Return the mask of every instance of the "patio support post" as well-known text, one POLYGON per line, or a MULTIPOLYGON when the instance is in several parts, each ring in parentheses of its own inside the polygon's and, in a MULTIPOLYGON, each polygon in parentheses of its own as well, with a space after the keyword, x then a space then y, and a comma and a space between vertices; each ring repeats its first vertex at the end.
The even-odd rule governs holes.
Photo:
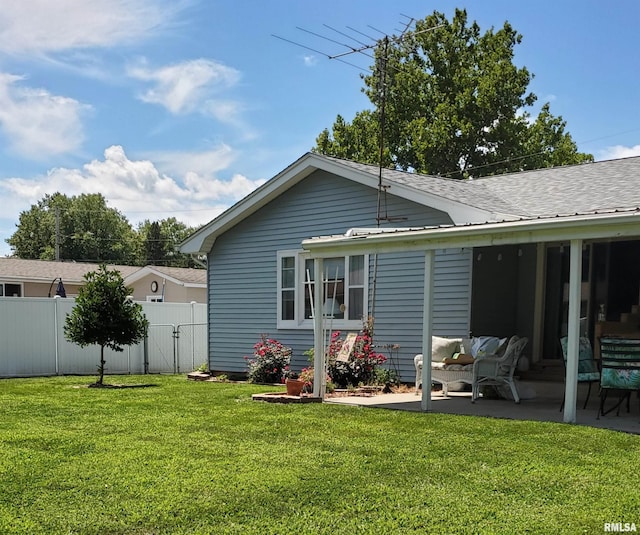
POLYGON ((436 253, 432 250, 425 251, 425 262, 423 308, 423 323, 422 346, 423 361, 422 372, 422 387, 421 410, 428 411, 432 409, 431 388, 431 363, 432 341, 433 289, 434 255, 436 253))
POLYGON ((582 239, 571 240, 570 249, 569 290, 569 298, 567 344, 567 359, 565 383, 565 397, 563 421, 567 423, 576 423, 577 383, 580 324, 581 285, 582 279, 582 239))
POLYGON ((313 396, 316 397, 324 398, 326 387, 326 375, 325 371, 326 367, 325 348, 323 317, 323 305, 324 301, 323 292, 324 288, 323 271, 323 258, 314 258, 314 308, 313 312, 314 324, 314 369, 313 396))

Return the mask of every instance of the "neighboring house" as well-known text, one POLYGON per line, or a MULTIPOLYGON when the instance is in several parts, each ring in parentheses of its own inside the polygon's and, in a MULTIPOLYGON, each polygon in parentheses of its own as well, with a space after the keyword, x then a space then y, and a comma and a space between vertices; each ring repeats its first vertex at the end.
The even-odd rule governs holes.
POLYGON ((577 309, 582 333, 592 338, 601 304, 609 321, 617 321, 639 301, 640 279, 640 157, 531 171, 463 181, 383 169, 380 183, 378 167, 308 153, 187 239, 180 248, 183 253, 208 254, 209 361, 210 369, 233 372, 246 371, 245 355, 251 355, 253 343, 264 333, 294 348, 294 368, 307 365, 303 352, 314 345, 312 310, 314 263, 322 255, 325 281, 323 302, 335 302, 333 309, 324 308, 331 330, 358 331, 363 316, 372 315, 375 320, 375 341, 379 350, 395 358, 391 363, 406 381, 414 377, 413 356, 423 351, 423 332, 451 336, 520 334, 532 340, 525 353, 536 363, 561 363, 560 340, 574 325, 568 311, 577 309), (432 304, 428 329, 423 322, 425 301, 432 304), (433 277, 425 277, 425 258, 433 262, 433 277), (570 281, 578 291, 578 302, 570 302, 570 281), (399 355, 390 355, 385 347, 399 343, 399 355), (576 257, 580 256, 581 268, 576 276, 576 257), (334 238, 309 239, 337 234, 334 238), (359 232, 357 227, 375 228, 359 232))
MULTIPOLYGON (((79 287, 85 283, 84 275, 99 268, 99 264, 94 264, 65 261, 60 262, 23 259, 9 257, 0 259, 0 296, 33 297, 54 297, 61 281, 67 297, 77 296, 79 287)), ((206 303, 206 269, 176 268, 153 266, 138 266, 108 265, 109 269, 117 269, 123 277, 125 284, 133 289, 133 298, 138 301, 193 302, 206 303)))

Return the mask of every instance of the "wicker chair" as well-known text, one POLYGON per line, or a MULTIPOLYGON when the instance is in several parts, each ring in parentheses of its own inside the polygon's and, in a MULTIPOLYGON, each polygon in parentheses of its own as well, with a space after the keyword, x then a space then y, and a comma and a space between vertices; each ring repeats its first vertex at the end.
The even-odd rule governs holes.
POLYGON ((520 399, 514 379, 514 373, 523 350, 529 340, 526 337, 520 338, 514 335, 510 339, 503 357, 488 356, 479 358, 474 362, 473 371, 472 394, 472 403, 479 397, 480 388, 484 386, 502 386, 506 385, 510 387, 515 403, 519 403, 520 399))
MULTIPOLYGON (((578 380, 578 383, 588 383, 588 390, 583 409, 587 406, 590 395, 592 383, 600 383, 600 372, 597 364, 593 356, 591 344, 588 338, 584 337, 580 337, 579 342, 578 380)), ((565 377, 566 375, 567 347, 567 337, 563 337, 560 341, 563 355, 563 360, 565 364, 565 377)), ((564 407, 564 396, 559 410, 562 411, 564 407)))

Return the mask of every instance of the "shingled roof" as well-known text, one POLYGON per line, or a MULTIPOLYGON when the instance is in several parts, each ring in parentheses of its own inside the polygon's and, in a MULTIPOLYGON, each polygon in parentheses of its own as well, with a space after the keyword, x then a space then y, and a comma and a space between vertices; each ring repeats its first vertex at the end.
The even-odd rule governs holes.
MULTIPOLYGON (((388 169, 382 169, 382 185, 390 186, 389 193, 447 213, 455 226, 474 224, 493 223, 580 214, 584 215, 640 209, 640 156, 622 159, 549 168, 468 180, 460 180, 388 169)), ((307 153, 278 174, 200 229, 182 243, 180 250, 184 253, 208 253, 217 237, 231 228, 317 170, 323 170, 371 187, 377 187, 380 172, 377 166, 311 153, 307 153)))
MULTIPOLYGON (((398 183, 476 208, 521 218, 528 218, 632 210, 640 207, 640 156, 634 157, 505 174, 469 180, 457 180, 428 175, 383 169, 383 180, 392 183, 398 183)), ((347 166, 369 173, 378 173, 377 166, 330 158, 347 166)))
MULTIPOLYGON (((64 261, 59 262, 8 257, 0 259, 0 278, 6 281, 33 282, 49 282, 56 278, 60 277, 67 283, 83 284, 85 274, 91 271, 95 271, 99 268, 99 264, 64 261)), ((206 270, 202 269, 166 267, 154 266, 145 266, 174 279, 189 284, 206 284, 206 270)), ((108 269, 116 269, 126 279, 144 268, 139 266, 115 265, 108 265, 108 269)))

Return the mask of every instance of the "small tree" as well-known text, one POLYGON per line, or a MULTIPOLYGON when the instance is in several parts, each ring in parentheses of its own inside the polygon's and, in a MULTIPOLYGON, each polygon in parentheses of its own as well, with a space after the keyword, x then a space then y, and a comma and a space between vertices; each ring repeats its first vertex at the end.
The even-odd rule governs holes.
POLYGON ((98 366, 99 378, 96 384, 102 386, 105 367, 104 348, 108 347, 119 352, 124 350, 123 346, 139 343, 146 336, 148 323, 140 304, 134 302, 130 297, 132 290, 126 287, 120 273, 115 270, 108 270, 105 265, 101 265, 98 270, 85 275, 86 284, 81 287, 72 312, 67 315, 64 328, 65 337, 70 341, 82 347, 94 344, 100 345, 100 365, 98 366))

